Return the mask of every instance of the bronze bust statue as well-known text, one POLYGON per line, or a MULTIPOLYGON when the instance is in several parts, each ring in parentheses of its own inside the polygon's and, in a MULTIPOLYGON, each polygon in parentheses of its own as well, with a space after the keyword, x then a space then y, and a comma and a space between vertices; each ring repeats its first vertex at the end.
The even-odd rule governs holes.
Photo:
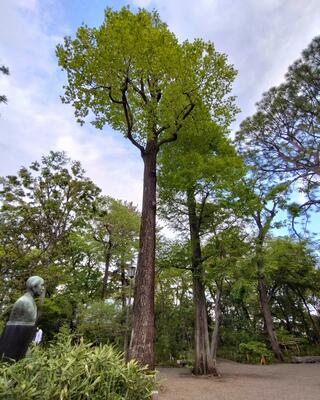
POLYGON ((44 280, 38 276, 32 276, 26 281, 27 292, 16 301, 12 309, 9 320, 6 325, 0 339, 0 357, 11 360, 18 360, 24 357, 30 343, 34 337, 36 330, 37 308, 34 299, 36 297, 40 297, 44 292, 44 280))

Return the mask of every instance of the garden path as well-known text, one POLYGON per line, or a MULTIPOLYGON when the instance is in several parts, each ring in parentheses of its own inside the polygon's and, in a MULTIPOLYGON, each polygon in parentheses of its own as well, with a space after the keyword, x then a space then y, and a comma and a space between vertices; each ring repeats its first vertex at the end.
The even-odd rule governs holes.
POLYGON ((158 378, 161 383, 159 393, 159 400, 278 400, 320 400, 320 363, 316 364, 284 364, 262 365, 249 365, 223 360, 218 363, 218 369, 221 375, 221 378, 207 377, 198 377, 192 376, 189 370, 185 368, 158 368, 159 373, 158 378))

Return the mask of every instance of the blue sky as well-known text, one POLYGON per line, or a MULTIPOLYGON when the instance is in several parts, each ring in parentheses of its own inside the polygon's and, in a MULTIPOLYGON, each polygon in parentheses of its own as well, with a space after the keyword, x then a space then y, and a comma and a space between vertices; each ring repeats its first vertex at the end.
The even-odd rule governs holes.
POLYGON ((62 42, 64 35, 73 35, 79 25, 83 22, 90 26, 97 26, 103 21, 103 12, 106 7, 118 8, 128 4, 134 11, 137 7, 156 8, 162 18, 181 41, 198 37, 213 41, 219 51, 226 53, 239 72, 234 85, 234 93, 242 111, 237 121, 254 112, 254 105, 264 91, 281 82, 288 66, 300 56, 301 52, 320 31, 320 0, 186 0, 138 0, 116 1, 87 0, 12 0, 0 2, 0 63, 10 67, 11 76, 0 76, 0 94, 6 94, 9 100, 8 105, 1 105, 0 130, 0 175, 15 174, 19 167, 39 159, 50 150, 66 150, 70 157, 81 161, 89 176, 108 194, 140 205, 142 193, 142 162, 138 153, 122 136, 107 127, 101 132, 88 123, 81 127, 76 124, 71 107, 60 103, 65 74, 58 68, 55 53, 55 45, 62 42))

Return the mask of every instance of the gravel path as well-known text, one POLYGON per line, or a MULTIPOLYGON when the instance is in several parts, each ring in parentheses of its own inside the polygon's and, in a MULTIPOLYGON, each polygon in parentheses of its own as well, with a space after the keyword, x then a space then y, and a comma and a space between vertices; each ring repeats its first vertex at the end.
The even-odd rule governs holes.
POLYGON ((184 368, 158 368, 159 374, 158 378, 161 383, 159 394, 159 400, 320 400, 320 363, 316 364, 286 364, 264 365, 266 366, 240 364, 228 361, 222 361, 218 363, 218 369, 222 378, 204 377, 195 377, 191 375, 190 371, 184 368))

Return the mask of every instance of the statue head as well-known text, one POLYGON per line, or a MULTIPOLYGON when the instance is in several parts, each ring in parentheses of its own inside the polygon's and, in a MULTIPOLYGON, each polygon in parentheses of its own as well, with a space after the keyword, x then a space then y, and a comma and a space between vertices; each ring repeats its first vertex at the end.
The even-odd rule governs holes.
POLYGON ((41 295, 44 291, 44 281, 41 277, 37 276, 31 276, 26 282, 27 290, 35 297, 40 297, 41 295))

